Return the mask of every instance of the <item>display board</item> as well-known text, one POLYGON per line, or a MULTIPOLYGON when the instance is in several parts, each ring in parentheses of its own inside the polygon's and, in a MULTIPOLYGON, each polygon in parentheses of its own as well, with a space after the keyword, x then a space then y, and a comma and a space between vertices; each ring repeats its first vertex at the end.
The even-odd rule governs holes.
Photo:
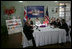
POLYGON ((44 6, 27 6, 27 14, 28 18, 33 18, 40 17, 44 17, 44 6))
POLYGON ((8 28, 8 34, 12 34, 22 32, 23 27, 22 26, 21 19, 13 19, 9 20, 6 20, 7 30, 8 28))

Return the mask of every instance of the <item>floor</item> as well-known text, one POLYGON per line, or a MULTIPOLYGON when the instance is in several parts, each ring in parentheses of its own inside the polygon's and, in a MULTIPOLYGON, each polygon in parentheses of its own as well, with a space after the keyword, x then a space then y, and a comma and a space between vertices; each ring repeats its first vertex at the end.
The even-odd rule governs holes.
MULTIPOLYGON (((1 48, 22 48, 21 42, 22 40, 22 34, 20 33, 15 34, 6 36, 1 36, 1 48)), ((37 47, 35 48, 71 48, 71 43, 69 42, 65 42, 67 43, 55 44, 48 45, 37 47)), ((25 47, 28 48, 34 48, 31 46, 29 47, 25 47)))

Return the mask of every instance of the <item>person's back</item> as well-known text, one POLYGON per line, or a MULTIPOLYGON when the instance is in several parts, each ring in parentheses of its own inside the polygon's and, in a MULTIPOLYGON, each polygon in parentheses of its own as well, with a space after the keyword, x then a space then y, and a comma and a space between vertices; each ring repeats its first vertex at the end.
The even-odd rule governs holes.
POLYGON ((33 30, 31 29, 33 29, 32 26, 30 26, 26 21, 23 28, 23 31, 25 34, 28 40, 30 40, 32 37, 33 30))
POLYGON ((65 29, 67 33, 66 34, 68 37, 68 33, 69 29, 68 26, 65 21, 66 20, 62 19, 62 26, 59 28, 64 29, 65 29))
POLYGON ((35 41, 33 36, 33 32, 34 32, 32 25, 31 27, 30 24, 27 22, 25 22, 23 29, 23 31, 28 40, 31 40, 32 38, 33 46, 36 47, 35 41))

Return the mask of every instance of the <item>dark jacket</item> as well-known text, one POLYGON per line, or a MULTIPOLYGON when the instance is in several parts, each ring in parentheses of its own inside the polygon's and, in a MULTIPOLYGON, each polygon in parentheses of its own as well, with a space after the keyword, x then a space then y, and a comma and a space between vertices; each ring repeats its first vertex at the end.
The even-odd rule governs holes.
POLYGON ((57 25, 56 21, 55 21, 49 24, 53 25, 57 25))
POLYGON ((59 22, 57 22, 56 25, 57 27, 61 27, 61 23, 59 22))
POLYGON ((31 29, 33 29, 32 26, 28 26, 25 24, 23 28, 23 31, 28 40, 32 39, 33 38, 33 34, 31 34, 35 31, 31 29))
POLYGON ((64 22, 60 28, 63 29, 67 30, 66 31, 66 35, 68 35, 69 29, 67 24, 65 23, 64 22))

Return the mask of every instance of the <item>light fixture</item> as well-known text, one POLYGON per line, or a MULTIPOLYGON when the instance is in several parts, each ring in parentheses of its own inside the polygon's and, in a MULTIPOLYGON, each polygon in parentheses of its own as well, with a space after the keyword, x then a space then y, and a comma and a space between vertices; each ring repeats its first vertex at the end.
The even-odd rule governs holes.
POLYGON ((57 2, 59 1, 55 1, 53 2, 57 2))
POLYGON ((20 1, 18 2, 22 2, 24 1, 20 1))

